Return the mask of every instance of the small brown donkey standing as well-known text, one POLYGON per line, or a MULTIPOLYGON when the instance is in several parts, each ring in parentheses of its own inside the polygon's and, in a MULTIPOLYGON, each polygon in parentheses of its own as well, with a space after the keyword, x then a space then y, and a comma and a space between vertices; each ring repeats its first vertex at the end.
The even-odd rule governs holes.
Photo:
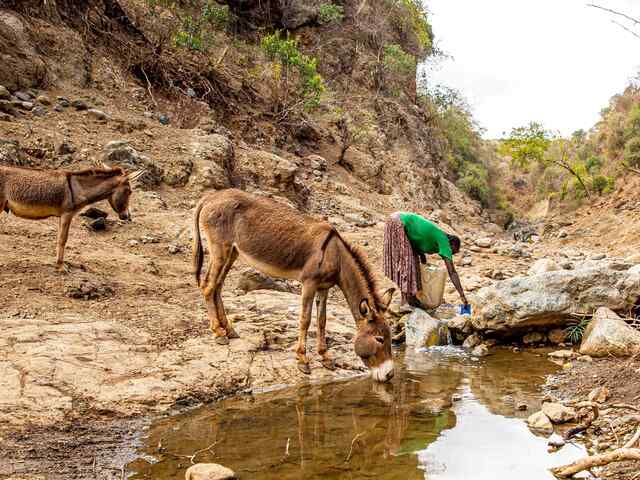
POLYGON ((219 344, 227 344, 229 340, 238 336, 225 314, 220 291, 226 276, 238 256, 250 265, 268 275, 300 281, 302 285, 302 303, 297 350, 298 368, 304 373, 310 373, 309 361, 306 355, 307 332, 310 325, 314 297, 317 303, 318 354, 322 357, 322 365, 329 369, 336 369, 333 360, 328 356, 325 333, 328 290, 337 284, 343 292, 358 327, 355 343, 355 352, 371 370, 375 380, 383 382, 393 378, 393 366, 390 329, 385 319, 385 313, 395 289, 390 289, 381 295, 377 292, 370 268, 360 251, 346 242, 330 224, 306 217, 285 205, 273 200, 233 189, 206 194, 196 206, 194 218, 193 262, 196 279, 205 299, 211 328, 219 344), (200 280, 204 256, 199 229, 204 229, 207 238, 210 258, 206 277, 200 280))
POLYGON ((67 241, 70 224, 75 214, 87 205, 106 199, 122 220, 130 220, 129 201, 134 183, 145 172, 139 171, 128 174, 120 167, 109 168, 105 165, 101 168, 93 168, 77 171, 53 170, 43 170, 0 166, 0 215, 4 210, 22 218, 38 220, 54 216, 60 217, 57 244, 57 269, 65 270, 63 259, 65 245, 67 241))

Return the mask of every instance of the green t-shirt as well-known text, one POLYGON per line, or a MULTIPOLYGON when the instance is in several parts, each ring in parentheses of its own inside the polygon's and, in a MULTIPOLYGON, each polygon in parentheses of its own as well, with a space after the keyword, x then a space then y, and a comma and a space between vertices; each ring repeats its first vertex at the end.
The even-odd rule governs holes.
POLYGON ((400 218, 405 228, 406 233, 415 252, 425 254, 439 254, 442 258, 452 259, 452 252, 450 243, 446 234, 436 225, 418 214, 410 213, 400 213, 400 218))

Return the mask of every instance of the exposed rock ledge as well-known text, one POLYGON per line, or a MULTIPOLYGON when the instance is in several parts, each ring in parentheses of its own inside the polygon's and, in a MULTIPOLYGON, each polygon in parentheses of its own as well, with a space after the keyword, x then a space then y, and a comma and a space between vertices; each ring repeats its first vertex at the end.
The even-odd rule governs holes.
POLYGON ((362 370, 362 362, 353 354, 352 340, 355 330, 354 322, 345 305, 330 302, 328 324, 329 346, 340 367, 335 373, 322 368, 315 353, 315 320, 309 333, 308 351, 312 360, 312 375, 308 377, 297 371, 294 351, 298 328, 299 296, 290 293, 267 291, 258 291, 242 296, 225 298, 228 304, 242 305, 243 318, 236 318, 237 330, 242 338, 231 342, 229 346, 218 346, 211 335, 189 339, 179 348, 161 350, 152 345, 147 332, 127 326, 127 319, 120 322, 71 315, 26 319, 15 316, 0 318, 4 335, 0 339, 0 426, 12 428, 27 425, 50 425, 74 418, 88 411, 99 411, 125 416, 166 410, 178 402, 211 400, 248 389, 350 376, 362 370))

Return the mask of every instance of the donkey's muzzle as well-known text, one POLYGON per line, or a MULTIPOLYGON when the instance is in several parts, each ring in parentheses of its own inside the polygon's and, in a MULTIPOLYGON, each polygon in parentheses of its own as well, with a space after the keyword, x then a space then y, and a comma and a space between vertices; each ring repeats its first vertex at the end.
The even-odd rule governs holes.
POLYGON ((125 221, 131 221, 131 214, 127 211, 128 212, 119 213, 119 219, 125 221))

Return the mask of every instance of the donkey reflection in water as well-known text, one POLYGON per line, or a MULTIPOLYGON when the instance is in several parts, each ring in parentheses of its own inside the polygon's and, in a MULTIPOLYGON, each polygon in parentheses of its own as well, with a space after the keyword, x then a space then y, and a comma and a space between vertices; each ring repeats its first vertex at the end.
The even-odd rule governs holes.
POLYGON ((357 324, 355 352, 371 370, 374 379, 381 382, 389 381, 393 376, 390 328, 385 319, 385 314, 392 297, 394 288, 379 295, 369 266, 361 252, 345 241, 331 225, 310 218, 274 200, 233 189, 229 189, 205 195, 196 206, 194 218, 193 260, 196 279, 205 299, 211 329, 218 344, 227 344, 230 338, 239 337, 225 314, 221 292, 226 275, 238 257, 253 267, 270 276, 296 280, 302 283, 302 301, 297 349, 298 369, 307 375, 311 372, 306 354, 307 331, 310 325, 314 297, 317 305, 317 348, 324 367, 333 370, 336 366, 327 352, 325 331, 326 325, 326 306, 329 289, 337 284, 342 291, 357 324), (205 231, 210 258, 206 275, 201 278, 204 255, 200 233, 201 228, 205 231))
POLYGON ((0 166, 0 215, 4 211, 26 219, 40 220, 54 216, 60 218, 57 242, 57 269, 66 270, 63 260, 70 224, 73 218, 81 209, 90 204, 107 199, 121 220, 130 220, 129 201, 133 185, 145 171, 139 171, 127 174, 121 167, 109 167, 104 164, 100 167, 76 171, 32 169, 0 166))

